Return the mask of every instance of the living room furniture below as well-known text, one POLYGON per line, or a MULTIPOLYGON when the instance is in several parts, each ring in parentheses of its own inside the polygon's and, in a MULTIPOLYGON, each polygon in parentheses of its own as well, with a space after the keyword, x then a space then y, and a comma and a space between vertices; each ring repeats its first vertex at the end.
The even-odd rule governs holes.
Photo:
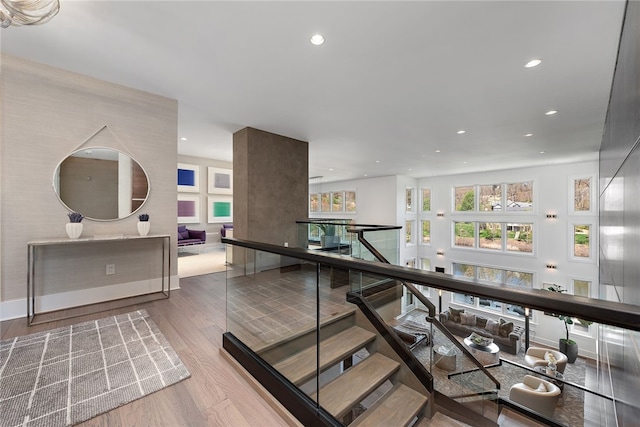
POLYGON ((554 384, 560 388, 561 394, 564 389, 564 381, 565 379, 563 373, 557 372, 556 370, 554 374, 550 375, 546 368, 547 367, 538 366, 534 368, 535 372, 543 375, 542 378, 554 384))
POLYGON ((521 383, 514 384, 511 388, 509 394, 509 399, 514 402, 526 407, 547 417, 551 418, 554 412, 561 395, 561 391, 559 387, 548 381, 530 375, 526 375, 521 383))
POLYGON ((193 246, 197 246, 200 252, 201 247, 205 245, 206 241, 206 230, 191 230, 184 226, 178 226, 178 232, 177 245, 179 250, 188 247, 193 246))
POLYGON ((512 354, 518 354, 522 344, 522 335, 524 334, 525 328, 501 318, 497 319, 493 319, 470 313, 465 313, 465 309, 456 309, 451 307, 446 311, 439 313, 440 322, 452 333, 461 337, 467 337, 474 332, 485 337, 492 338, 494 343, 498 346, 500 350, 512 354))
POLYGON ((500 349, 497 345, 493 343, 486 345, 482 345, 478 344, 473 341, 467 336, 463 341, 463 342, 470 352, 479 362, 485 366, 492 365, 500 363, 499 354, 500 349))
POLYGON ((553 355, 555 359, 556 369, 558 373, 564 373, 568 359, 566 355, 558 351, 550 349, 538 347, 529 347, 526 352, 525 357, 525 363, 532 368, 540 367, 547 367, 549 360, 549 355, 553 355))
POLYGON ((436 367, 446 371, 455 371, 457 364, 457 359, 456 354, 452 348, 448 348, 442 345, 440 346, 434 347, 433 352, 434 363, 436 367))
POLYGON ((411 320, 406 320, 392 327, 393 330, 404 343, 411 349, 415 348, 419 344, 429 345, 431 341, 431 333, 428 325, 411 320))
POLYGON ((230 230, 232 233, 233 229, 233 224, 223 224, 220 230, 220 234, 222 238, 228 237, 232 237, 232 235, 228 236, 226 232, 230 230))

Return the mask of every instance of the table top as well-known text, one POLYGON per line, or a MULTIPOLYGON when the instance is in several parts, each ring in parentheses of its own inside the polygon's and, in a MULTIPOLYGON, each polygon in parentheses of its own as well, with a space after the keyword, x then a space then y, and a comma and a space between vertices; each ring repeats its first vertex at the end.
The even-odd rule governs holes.
POLYGON ((88 237, 81 237, 76 239, 64 238, 58 238, 38 240, 28 241, 27 246, 42 246, 53 245, 76 244, 81 243, 104 242, 120 241, 144 239, 165 238, 170 238, 170 234, 152 234, 144 236, 136 235, 128 235, 119 234, 115 235, 96 235, 88 237))
POLYGON ((472 340, 467 337, 468 338, 464 338, 464 343, 467 347, 481 351, 494 354, 499 352, 499 347, 494 343, 489 344, 488 346, 484 346, 476 344, 472 340))
MULTIPOLYGON (((537 373, 541 373, 550 377, 552 377, 552 376, 547 374, 546 371, 546 367, 544 366, 538 366, 534 367, 534 369, 537 373)), ((555 373, 555 378, 557 379, 564 380, 564 375, 561 373, 557 371, 555 373)))

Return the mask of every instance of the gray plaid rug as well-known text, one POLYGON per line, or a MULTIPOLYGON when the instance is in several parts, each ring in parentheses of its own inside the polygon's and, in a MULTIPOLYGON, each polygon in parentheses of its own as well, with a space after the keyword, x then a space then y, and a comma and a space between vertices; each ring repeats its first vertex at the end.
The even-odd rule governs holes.
POLYGON ((1 427, 26 426, 62 426, 76 424, 159 390, 189 377, 189 372, 145 310, 134 312, 0 341, 0 423, 1 427))

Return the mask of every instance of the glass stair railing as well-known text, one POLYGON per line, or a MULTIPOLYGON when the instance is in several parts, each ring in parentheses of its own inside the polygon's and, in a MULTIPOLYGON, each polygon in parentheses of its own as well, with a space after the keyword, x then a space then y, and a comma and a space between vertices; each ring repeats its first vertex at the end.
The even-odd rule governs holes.
POLYGON ((597 372, 597 366, 581 365, 582 372, 578 374, 578 362, 562 375, 551 377, 526 365, 523 354, 513 355, 500 351, 497 361, 491 351, 481 353, 461 337, 454 336, 439 322, 436 308, 424 291, 437 298, 439 289, 492 299, 550 313, 568 313, 635 336, 640 328, 640 309, 634 306, 534 290, 511 289, 508 285, 496 286, 440 274, 340 256, 327 256, 321 251, 285 247, 226 238, 225 243, 232 245, 233 263, 228 265, 226 310, 227 330, 223 335, 223 347, 304 425, 403 425, 432 417, 436 411, 458 414, 466 424, 497 426, 506 407, 546 425, 593 425, 590 407, 614 411, 622 405, 634 407, 635 403, 614 401, 605 391, 595 388, 588 372, 597 372), (512 396, 511 391, 522 384, 527 376, 552 383, 562 391, 550 412, 512 396), (335 270, 343 271, 349 287, 334 286, 335 270))

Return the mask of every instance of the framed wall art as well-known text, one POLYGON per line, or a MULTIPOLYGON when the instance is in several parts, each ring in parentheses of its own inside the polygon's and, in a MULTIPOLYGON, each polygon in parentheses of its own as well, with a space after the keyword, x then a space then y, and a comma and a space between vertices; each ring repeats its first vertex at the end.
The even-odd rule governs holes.
POLYGON ((208 196, 207 210, 208 212, 208 223, 229 223, 233 221, 233 197, 229 195, 219 195, 217 196, 208 196))
POLYGON ((200 195, 190 195, 178 194, 177 206, 178 208, 178 223, 200 223, 200 195))
POLYGON ((233 175, 231 169, 225 169, 213 167, 208 167, 208 194, 233 194, 233 175))
POLYGON ((182 163, 178 163, 177 168, 177 192, 199 192, 199 165, 194 165, 182 163))

